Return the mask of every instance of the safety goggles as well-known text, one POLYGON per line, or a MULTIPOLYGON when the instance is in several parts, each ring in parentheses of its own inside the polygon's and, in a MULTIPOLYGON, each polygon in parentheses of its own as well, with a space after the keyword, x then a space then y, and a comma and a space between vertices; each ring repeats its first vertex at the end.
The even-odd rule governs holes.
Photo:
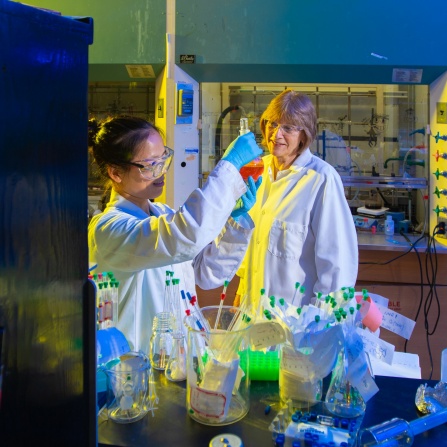
POLYGON ((296 135, 303 128, 294 125, 282 124, 272 121, 265 119, 267 120, 264 120, 266 126, 272 131, 281 129, 284 134, 291 135, 296 135))
POLYGON ((165 174, 168 170, 171 164, 174 151, 165 145, 165 153, 160 157, 154 159, 150 159, 138 160, 134 162, 124 162, 127 164, 135 166, 139 169, 141 176, 148 180, 153 180, 158 178, 165 174))

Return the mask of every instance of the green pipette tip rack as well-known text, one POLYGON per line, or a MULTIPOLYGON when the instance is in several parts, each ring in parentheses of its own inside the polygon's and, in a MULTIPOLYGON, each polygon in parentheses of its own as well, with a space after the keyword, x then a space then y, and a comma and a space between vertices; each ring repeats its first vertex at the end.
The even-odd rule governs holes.
MULTIPOLYGON (((250 350, 248 354, 249 360, 249 374, 250 380, 277 381, 279 378, 279 351, 269 351, 265 352, 261 351, 252 351, 250 350)), ((242 355, 240 365, 243 371, 246 372, 246 361, 245 356, 242 355)))

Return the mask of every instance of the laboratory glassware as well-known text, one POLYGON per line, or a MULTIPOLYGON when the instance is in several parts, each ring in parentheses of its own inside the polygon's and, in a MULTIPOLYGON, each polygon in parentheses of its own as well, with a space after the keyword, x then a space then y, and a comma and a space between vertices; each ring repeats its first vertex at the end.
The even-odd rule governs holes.
POLYGON ((172 349, 171 354, 167 363, 165 371, 165 376, 171 381, 181 381, 186 380, 186 357, 185 336, 181 333, 174 333, 172 336, 172 349))
POLYGON ((173 317, 170 312, 158 312, 153 319, 153 326, 149 350, 149 357, 152 368, 159 370, 165 370, 169 360, 172 350, 173 341, 172 338, 172 325, 173 317))
POLYGON ((309 361, 306 361, 306 356, 300 354, 295 351, 294 347, 287 343, 283 343, 280 347, 279 376, 279 394, 281 402, 285 404, 290 402, 293 407, 298 409, 311 407, 321 400, 322 396, 322 378, 312 373, 312 377, 308 374, 309 370, 313 370, 309 361), (303 369, 301 365, 306 365, 303 369))
POLYGON ((359 447, 387 446, 400 447, 408 447, 412 445, 415 436, 447 422, 447 408, 438 412, 432 413, 409 422, 399 418, 394 418, 372 427, 364 429, 359 432, 359 439, 358 443, 359 447))
POLYGON ((332 373, 330 384, 325 399, 326 407, 332 414, 343 417, 350 418, 356 417, 362 415, 366 409, 366 403, 359 391, 348 379, 347 374, 348 361, 346 357, 346 351, 344 347, 339 353, 336 365, 332 373))
POLYGON ((219 323, 217 329, 213 329, 219 310, 219 306, 209 306, 201 309, 199 317, 196 311, 184 319, 188 330, 187 357, 187 408, 189 416, 196 421, 205 425, 223 426, 239 421, 248 413, 250 402, 250 385, 249 368, 244 372, 241 367, 241 358, 247 365, 249 352, 249 330, 251 326, 248 320, 241 320, 241 324, 235 324, 232 329, 228 330, 239 308, 224 305, 221 310, 219 323), (202 325, 196 325, 201 318, 206 319, 209 330, 204 330, 202 325))
POLYGON ((108 417, 115 422, 124 424, 135 422, 143 418, 151 408, 150 394, 150 380, 149 382, 151 367, 148 357, 144 353, 131 351, 116 358, 111 360, 101 368, 107 376, 107 409, 108 417))
MULTIPOLYGON (((248 180, 249 175, 256 181, 262 175, 264 168, 263 162, 262 158, 258 157, 253 160, 244 166, 240 169, 240 173, 246 183, 248 180)), ((240 126, 239 135, 243 135, 250 132, 248 125, 248 118, 240 118, 240 126)))

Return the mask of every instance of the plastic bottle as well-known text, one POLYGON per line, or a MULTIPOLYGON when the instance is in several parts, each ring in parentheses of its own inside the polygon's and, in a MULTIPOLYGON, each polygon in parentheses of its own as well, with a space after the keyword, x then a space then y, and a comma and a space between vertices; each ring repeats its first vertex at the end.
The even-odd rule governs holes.
POLYGON ((393 241, 394 231, 394 222, 391 215, 387 215, 385 223, 385 239, 388 241, 393 241))
POLYGON ((441 382, 447 382, 447 348, 446 348, 442 351, 441 356, 441 382))

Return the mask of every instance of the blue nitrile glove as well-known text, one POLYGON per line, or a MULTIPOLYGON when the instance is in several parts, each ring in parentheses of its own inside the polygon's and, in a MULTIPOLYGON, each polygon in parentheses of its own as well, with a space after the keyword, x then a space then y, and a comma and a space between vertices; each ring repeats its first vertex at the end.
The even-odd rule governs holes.
POLYGON ((258 189, 262 182, 262 177, 260 176, 256 183, 250 175, 247 180, 247 191, 237 200, 236 205, 231 213, 231 217, 238 222, 239 217, 245 214, 252 208, 256 201, 256 194, 258 189))
POLYGON ((262 155, 263 151, 260 149, 256 143, 254 135, 251 131, 248 133, 240 136, 233 141, 228 147, 223 155, 222 159, 227 161, 231 163, 239 170, 245 165, 256 158, 262 155))

